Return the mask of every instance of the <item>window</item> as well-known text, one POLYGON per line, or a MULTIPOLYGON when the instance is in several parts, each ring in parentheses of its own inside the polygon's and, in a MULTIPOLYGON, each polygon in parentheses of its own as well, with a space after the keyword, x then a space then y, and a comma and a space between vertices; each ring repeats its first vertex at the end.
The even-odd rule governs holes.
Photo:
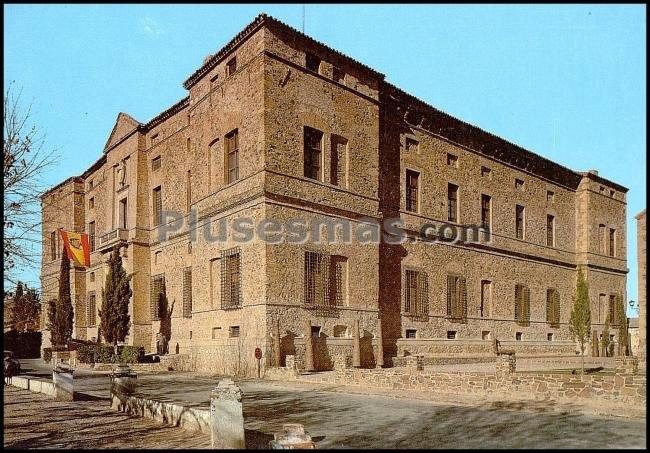
POLYGON ((329 291, 330 303, 331 306, 342 306, 347 305, 347 285, 348 265, 348 261, 347 257, 336 255, 332 255, 330 261, 329 291))
POLYGON ((524 181, 516 178, 515 181, 515 189, 519 190, 523 190, 524 186, 524 181))
POLYGON ((522 341, 522 332, 516 332, 515 337, 516 341, 522 341))
POLYGON ((193 333, 194 332, 190 330, 189 333, 189 339, 192 339, 193 333))
POLYGON ((89 204, 89 209, 94 209, 94 197, 91 197, 89 200, 88 206, 89 204))
POLYGON ((481 300, 479 310, 480 317, 486 317, 491 315, 492 299, 492 282, 488 280, 481 280, 481 300))
POLYGON ((89 182, 88 186, 88 190, 92 190, 94 187, 94 180, 91 179, 89 182))
POLYGON ((242 304, 241 298, 240 277, 240 269, 241 265, 240 260, 240 249, 237 247, 222 251, 221 262, 221 309, 240 308, 242 304))
POLYGON ((523 325, 528 325, 530 321, 530 293, 529 288, 518 283, 515 287, 515 320, 518 324, 523 325))
POLYGON ((525 235, 525 207, 518 205, 516 205, 516 238, 524 240, 525 235))
POLYGON ((599 224, 598 236, 599 238, 599 251, 602 255, 606 254, 606 229, 604 224, 599 224))
POLYGON ((458 222, 458 186, 450 183, 448 185, 448 221, 453 222, 458 222))
POLYGON ((235 56, 229 60, 226 64, 226 72, 227 76, 232 76, 235 72, 237 68, 237 63, 236 56, 235 56))
POLYGON ((331 151, 330 174, 330 180, 331 184, 343 187, 347 187, 347 171, 347 140, 341 136, 332 135, 331 140, 331 151))
POLYGON ((416 316, 427 317, 429 313, 428 300, 428 277, 426 272, 411 270, 405 270, 404 293, 404 313, 411 316, 416 316))
POLYGON ((161 185, 153 189, 152 197, 153 213, 153 226, 158 226, 162 224, 162 206, 161 185))
POLYGON ((456 339, 457 337, 457 331, 447 331, 447 339, 456 339))
POLYGON ((555 195, 553 191, 547 190, 547 202, 550 203, 554 202, 554 195, 555 195))
POLYGON ((481 168, 481 176, 490 179, 491 177, 491 169, 487 167, 483 166, 481 168))
POLYGON ((96 240, 96 230, 95 225, 96 227, 95 221, 91 221, 88 225, 88 230, 89 242, 90 250, 91 252, 95 250, 96 240))
POLYGON ((212 328, 211 337, 213 339, 217 339, 221 329, 221 327, 214 327, 212 328))
POLYGON ((604 186, 600 186, 599 189, 600 193, 603 194, 604 194, 605 190, 605 187, 604 186))
POLYGON ((450 166, 457 167, 458 157, 455 155, 448 153, 447 154, 447 165, 450 166))
POLYGON ((614 257, 616 256, 615 249, 615 236, 616 230, 611 228, 609 230, 609 256, 614 257))
POLYGON ((120 200, 119 205, 118 227, 123 229, 127 229, 128 224, 127 223, 127 198, 123 198, 125 199, 120 200))
POLYGON ((321 327, 319 326, 312 325, 311 328, 311 333, 312 337, 317 338, 321 337, 320 336, 321 331, 321 327))
POLYGON ((611 326, 616 326, 620 323, 618 323, 618 319, 616 307, 616 297, 613 293, 609 297, 609 303, 608 307, 609 317, 609 321, 611 326))
POLYGON ((56 235, 56 231, 52 231, 50 234, 50 252, 51 260, 53 261, 57 259, 57 243, 56 239, 57 239, 56 235))
POLYGON ((454 275, 447 275, 447 317, 455 321, 462 322, 467 322, 467 300, 466 281, 465 277, 454 275))
POLYGON ((306 251, 304 258, 304 277, 305 281, 304 294, 304 300, 306 305, 311 307, 320 306, 322 307, 327 306, 330 301, 327 296, 328 284, 328 276, 327 267, 328 257, 323 253, 310 251, 306 251))
POLYGON ((157 156, 152 159, 152 171, 155 171, 161 168, 161 156, 157 156))
POLYGON ((419 173, 415 171, 411 170, 406 170, 406 186, 405 190, 406 198, 406 210, 410 212, 418 212, 419 173))
POLYGON ((482 340, 490 340, 491 338, 491 332, 489 331, 482 331, 482 335, 481 336, 482 340))
POLYGON ((229 337, 233 338, 241 336, 240 335, 240 327, 238 326, 230 326, 229 329, 229 337))
POLYGON ((345 78, 345 72, 340 68, 334 65, 333 70, 333 80, 338 83, 343 84, 344 84, 345 78))
POLYGON ((604 322, 603 315, 603 310, 606 304, 606 294, 601 293, 600 295, 599 293, 598 306, 598 310, 597 317, 598 323, 604 322))
POLYGON ((345 325, 335 325, 333 329, 333 336, 336 338, 345 338, 349 337, 348 332, 348 327, 345 325))
POLYGON ((615 195, 615 191, 610 189, 610 197, 614 197, 615 195))
POLYGON ((91 283, 95 282, 95 274, 94 272, 90 272, 89 277, 89 279, 91 283))
POLYGON ((552 327, 559 327, 560 321, 560 303, 559 292, 553 288, 548 288, 546 295, 546 320, 548 324, 552 327))
POLYGON ((418 141, 410 137, 406 137, 405 142, 405 148, 407 152, 417 152, 419 144, 418 141))
POLYGON ((187 318, 191 318, 192 314, 192 267, 185 267, 183 274, 183 286, 182 290, 183 300, 183 317, 187 318))
POLYGON ((159 303, 161 295, 165 293, 165 278, 164 274, 153 275, 151 285, 150 302, 151 320, 159 320, 160 316, 159 303))
POLYGON ((414 329, 406 329, 405 336, 405 338, 410 339, 415 339, 416 337, 416 330, 414 329))
POLYGON ((554 341, 554 333, 547 333, 547 341, 554 341))
POLYGON ((232 183, 239 179, 238 160, 238 130, 236 129, 225 136, 226 171, 226 184, 232 183))
POLYGON ((304 127, 304 176, 311 179, 321 180, 322 136, 323 138, 323 133, 315 129, 308 127, 304 127))
POLYGON ((306 53, 306 68, 311 71, 316 72, 318 73, 319 71, 321 60, 316 56, 310 53, 306 53))
POLYGON ((87 317, 87 323, 88 327, 96 327, 96 297, 95 292, 90 292, 88 296, 87 317))
MULTIPOLYGON (((491 197, 482 193, 481 198, 481 226, 489 232, 491 225, 491 197)), ((489 234, 488 237, 489 240, 489 234)))
POLYGON ((553 215, 547 215, 546 230, 546 245, 552 247, 556 246, 555 245, 555 219, 553 215))

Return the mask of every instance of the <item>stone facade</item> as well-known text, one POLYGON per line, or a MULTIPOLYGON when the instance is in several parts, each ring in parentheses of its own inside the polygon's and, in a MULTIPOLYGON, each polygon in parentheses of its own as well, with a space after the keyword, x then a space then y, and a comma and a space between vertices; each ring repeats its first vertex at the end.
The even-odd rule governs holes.
MULTIPOLYGON (((585 270, 592 297, 595 330, 601 329, 605 318, 598 294, 626 293, 625 215, 627 189, 590 172, 574 172, 435 109, 386 82, 383 75, 268 16, 261 15, 184 82, 189 95, 144 125, 120 112, 101 157, 83 175, 66 180, 43 195, 43 301, 56 297, 60 253, 50 249, 51 234, 59 228, 95 234, 90 268, 74 268, 72 278, 76 338, 96 339, 108 253, 119 244, 127 272, 133 273, 132 327, 126 343, 156 351, 156 334, 163 329, 156 310, 158 282, 163 282, 172 313, 169 351, 189 357, 188 369, 256 376, 255 348, 263 350, 262 367, 284 365, 285 357, 294 355, 296 367, 304 366, 309 344, 315 369, 332 369, 335 354, 351 355, 363 367, 390 366, 402 339, 451 339, 430 353, 448 356, 487 338, 518 342, 543 354, 565 354, 570 337, 567 326, 578 266, 585 270), (324 221, 330 234, 336 222, 350 222, 351 241, 292 243, 263 240, 258 229, 249 242, 238 242, 231 228, 223 240, 213 241, 203 233, 206 227, 216 237, 219 223, 246 220, 256 224, 268 219, 285 223, 298 218, 312 226, 324 221), (481 224, 481 195, 490 196, 490 241, 481 243, 428 243, 419 239, 421 225, 448 222, 448 183, 458 186, 456 226, 481 224), (355 233, 389 219, 401 219, 408 240, 398 243, 362 241, 355 233), (463 319, 450 318, 447 307, 449 275, 463 276, 467 309, 463 319), (526 284, 530 294, 530 319, 521 325, 515 322, 515 284, 526 284), (419 273, 418 314, 406 310, 406 271, 419 273), (313 128, 319 136, 318 165, 307 174, 305 135, 313 128), (306 278, 308 254, 328 263, 322 288, 306 278), (550 287, 559 293, 559 322, 549 325, 545 300, 550 287), (407 205, 406 172, 418 172, 416 207, 407 205), (525 206, 523 239, 515 236, 515 205, 525 206), (325 304, 307 303, 310 285, 325 292, 325 304), (160 219, 170 234, 161 237, 156 215, 159 209, 176 213, 160 219), (603 232, 613 230, 612 253, 605 253, 603 232), (222 304, 232 293, 237 278, 239 302, 232 306, 222 304), (547 246, 547 215, 554 216, 552 244, 547 246), (235 278, 228 272, 229 255, 238 262, 235 278), (486 297, 485 282, 491 283, 486 297)), ((340 228, 334 237, 345 237, 340 228)))
POLYGON ((638 282, 638 301, 639 311, 637 349, 637 355, 642 361, 646 361, 646 321, 647 311, 646 288, 647 282, 646 278, 647 264, 646 235, 646 212, 645 209, 636 216, 637 224, 637 248, 638 282))

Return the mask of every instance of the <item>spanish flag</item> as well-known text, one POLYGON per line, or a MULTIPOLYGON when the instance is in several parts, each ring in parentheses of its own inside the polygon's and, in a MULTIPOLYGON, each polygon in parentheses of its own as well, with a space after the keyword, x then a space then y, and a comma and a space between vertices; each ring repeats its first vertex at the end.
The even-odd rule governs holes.
POLYGON ((87 267, 90 266, 90 249, 88 235, 83 233, 72 232, 59 229, 64 246, 67 252, 67 257, 79 265, 87 267))

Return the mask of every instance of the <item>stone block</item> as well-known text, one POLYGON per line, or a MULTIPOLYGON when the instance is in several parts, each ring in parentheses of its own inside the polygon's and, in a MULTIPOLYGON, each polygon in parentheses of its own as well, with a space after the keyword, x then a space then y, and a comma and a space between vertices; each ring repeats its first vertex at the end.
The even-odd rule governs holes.
POLYGON ((305 431, 303 425, 295 423, 288 424, 284 424, 281 431, 274 434, 274 440, 269 443, 271 449, 314 449, 315 447, 314 443, 309 435, 305 431))
POLYGON ((55 393, 55 399, 63 401, 74 401, 74 371, 69 368, 62 365, 60 365, 53 369, 53 381, 55 393))
POLYGON ((211 391, 211 421, 212 443, 213 448, 216 447, 234 449, 245 448, 245 438, 242 399, 243 394, 241 389, 230 379, 225 378, 219 381, 216 387, 211 391))

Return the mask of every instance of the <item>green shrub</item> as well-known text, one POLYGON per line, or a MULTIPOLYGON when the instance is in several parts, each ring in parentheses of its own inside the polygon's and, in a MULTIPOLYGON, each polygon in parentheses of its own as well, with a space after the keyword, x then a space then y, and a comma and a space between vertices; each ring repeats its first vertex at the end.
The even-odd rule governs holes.
POLYGON ((43 351, 43 360, 48 363, 51 362, 52 356, 52 349, 50 348, 44 348, 43 351))
POLYGON ((95 348, 95 363, 115 363, 114 350, 113 346, 105 345, 97 345, 95 348))
POLYGON ((132 346, 121 346, 119 352, 120 362, 125 363, 137 363, 141 361, 144 356, 144 348, 140 347, 132 346))
POLYGON ((84 345, 77 348, 77 360, 81 363, 95 363, 95 351, 98 346, 92 345, 84 345))

